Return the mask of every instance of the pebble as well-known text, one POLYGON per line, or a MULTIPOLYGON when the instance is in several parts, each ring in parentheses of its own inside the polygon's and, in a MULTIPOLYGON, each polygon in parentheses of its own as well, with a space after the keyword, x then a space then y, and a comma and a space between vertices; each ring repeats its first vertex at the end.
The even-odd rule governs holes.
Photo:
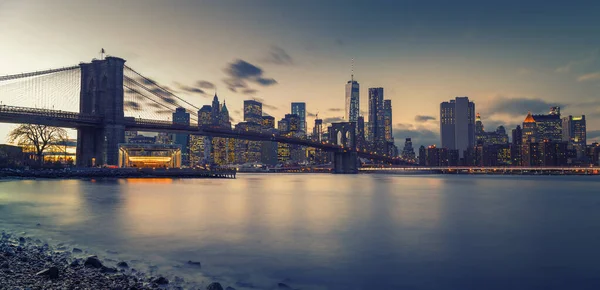
POLYGON ((200 262, 192 261, 191 260, 187 262, 188 265, 197 266, 197 267, 201 267, 201 263, 200 262))
POLYGON ((88 267, 97 268, 102 268, 103 266, 99 259, 98 260, 97 256, 91 256, 87 258, 84 263, 84 266, 88 267))
POLYGON ((129 266, 126 262, 122 261, 116 264, 118 265, 116 266, 124 268, 128 268, 129 266))
POLYGON ((43 270, 37 273, 36 272, 36 276, 47 276, 52 279, 57 279, 59 276, 59 269, 56 267, 50 267, 50 268, 43 270))
POLYGON ((160 277, 155 279, 151 282, 153 282, 159 285, 165 285, 169 283, 168 279, 167 279, 163 277, 160 277))

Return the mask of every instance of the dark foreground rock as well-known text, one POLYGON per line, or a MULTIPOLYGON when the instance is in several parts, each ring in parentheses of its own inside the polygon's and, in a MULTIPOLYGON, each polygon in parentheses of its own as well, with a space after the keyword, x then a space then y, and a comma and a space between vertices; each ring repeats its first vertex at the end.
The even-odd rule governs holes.
POLYGON ((206 289, 207 290, 223 290, 223 288, 220 283, 214 282, 210 284, 209 284, 206 289))

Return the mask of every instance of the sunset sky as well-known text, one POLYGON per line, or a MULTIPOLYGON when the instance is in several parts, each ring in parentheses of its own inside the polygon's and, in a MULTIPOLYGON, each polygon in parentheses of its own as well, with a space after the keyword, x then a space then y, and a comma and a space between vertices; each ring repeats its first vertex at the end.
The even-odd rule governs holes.
MULTIPOLYGON (((309 112, 331 122, 342 117, 344 105, 344 85, 350 79, 351 59, 355 58, 355 78, 360 84, 361 111, 366 115, 368 87, 384 87, 386 98, 392 100, 396 144, 402 148, 405 137, 412 137, 416 146, 439 143, 439 103, 458 96, 467 96, 474 101, 487 130, 503 124, 509 130, 521 123, 529 110, 535 113, 546 113, 551 105, 561 105, 563 115, 587 115, 588 141, 600 138, 600 1, 453 1, 441 0, 419 1, 324 1, 250 1, 246 0, 182 1, 129 0, 125 1, 44 1, 0 0, 0 75, 4 75, 72 65, 99 57, 100 48, 105 48, 108 54, 126 59, 129 66, 163 84, 175 89, 179 95, 198 107, 209 104, 216 86, 220 100, 225 99, 232 117, 240 122, 243 99, 256 98, 265 102, 264 111, 278 119, 290 111, 290 101, 305 101, 309 112), (233 74, 228 68, 243 61, 259 69, 259 75, 233 74), (206 93, 189 93, 193 87, 202 89, 206 93)), ((12 125, 0 124, 0 140, 4 140, 12 125)), ((315 116, 308 116, 307 122, 312 129, 315 116)))

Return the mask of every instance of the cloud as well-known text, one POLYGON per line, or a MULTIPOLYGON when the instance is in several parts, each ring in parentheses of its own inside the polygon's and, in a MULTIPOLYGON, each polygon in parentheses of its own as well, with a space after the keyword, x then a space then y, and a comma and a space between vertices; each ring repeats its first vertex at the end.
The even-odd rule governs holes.
POLYGON ((587 131, 586 136, 589 140, 590 139, 600 138, 600 130, 590 130, 592 131, 587 131))
POLYGON ((271 47, 268 53, 268 56, 263 59, 262 62, 267 63, 282 65, 291 65, 294 63, 292 58, 283 48, 276 46, 271 46, 271 47))
POLYGON ((493 100, 483 113, 485 115, 504 114, 514 116, 524 116, 529 110, 533 113, 547 113, 552 106, 560 106, 562 110, 568 105, 561 103, 550 102, 537 98, 531 98, 517 97, 511 98, 500 96, 493 99, 493 100))
POLYGON ((263 108, 265 108, 273 110, 278 110, 278 107, 271 105, 263 103, 262 104, 263 108))
POLYGON ((306 113, 308 117, 316 117, 316 114, 311 112, 309 112, 307 111, 306 113))
POLYGON ((215 85, 211 82, 203 80, 200 80, 196 82, 196 86, 201 88, 204 89, 214 89, 215 87, 215 85))
POLYGON ((247 84, 242 80, 236 79, 225 79, 224 82, 227 86, 229 90, 230 90, 233 92, 237 92, 237 89, 242 88, 247 88, 247 84))
POLYGON ((164 109, 166 110, 156 110, 155 113, 160 115, 167 114, 171 114, 174 112, 171 110, 164 109))
POLYGON ((231 91, 236 92, 241 88, 248 88, 248 81, 262 86, 270 86, 278 83, 274 78, 268 78, 264 77, 264 71, 259 67, 240 59, 237 59, 226 67, 223 71, 229 76, 223 81, 231 91))
POLYGON ((233 113, 234 115, 241 116, 242 115, 240 110, 234 110, 233 113))
POLYGON ((338 108, 329 108, 328 111, 333 112, 340 112, 344 111, 344 109, 338 108))
POLYGON ((600 79, 600 72, 596 72, 594 73, 590 73, 579 76, 577 79, 578 82, 597 81, 599 81, 600 79))
POLYGON ((394 138, 399 149, 402 150, 404 144, 405 138, 411 138, 415 152, 418 156, 418 150, 421 145, 427 146, 440 143, 440 139, 439 132, 431 130, 422 126, 417 126, 410 124, 394 124, 393 134, 394 138))
POLYGON ((341 117, 328 117, 330 118, 325 118, 323 119, 323 123, 327 124, 339 122, 343 122, 345 120, 341 117))
POLYGON ((155 86, 155 82, 156 83, 153 79, 148 78, 144 78, 140 77, 137 81, 147 86, 155 86))
POLYGON ((252 89, 246 88, 248 89, 244 89, 242 92, 242 93, 250 95, 252 95, 258 92, 256 89, 252 89))
POLYGON ((588 65, 593 63, 597 60, 598 56, 599 50, 596 50, 590 54, 591 55, 583 59, 571 61, 566 64, 555 69, 556 74, 557 73, 568 73, 572 71, 572 69, 578 66, 583 66, 588 65))
POLYGON ((127 108, 129 108, 133 110, 137 111, 141 110, 141 105, 137 102, 131 101, 127 101, 124 103, 124 107, 127 108))
POLYGON ((258 78, 257 77, 256 82, 264 86, 269 86, 275 84, 277 84, 277 81, 275 79, 271 78, 258 78))
POLYGON ((208 95, 203 89, 196 87, 192 87, 180 84, 178 84, 178 88, 184 92, 190 93, 203 96, 203 97, 207 97, 208 95))
POLYGON ((259 97, 252 97, 253 100, 263 103, 264 101, 264 99, 259 97))
POLYGON ((163 108, 162 106, 156 103, 152 102, 147 104, 149 105, 148 106, 155 108, 163 108))
POLYGON ((417 122, 421 122, 434 121, 436 120, 436 117, 432 116, 418 115, 413 119, 417 122))

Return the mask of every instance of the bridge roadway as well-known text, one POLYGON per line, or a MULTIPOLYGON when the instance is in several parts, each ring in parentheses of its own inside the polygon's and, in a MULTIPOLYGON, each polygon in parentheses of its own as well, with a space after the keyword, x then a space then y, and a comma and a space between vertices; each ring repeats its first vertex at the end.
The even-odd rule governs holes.
MULTIPOLYGON (((401 162, 399 158, 394 158, 333 144, 322 142, 317 142, 307 139, 282 136, 275 134, 270 134, 233 130, 212 126, 182 125, 174 124, 170 121, 150 120, 131 117, 124 117, 124 125, 126 130, 137 131, 184 133, 207 136, 239 139, 255 141, 268 141, 291 144, 315 148, 331 152, 356 152, 359 157, 383 161, 395 164, 401 162)), ((76 129, 80 127, 98 127, 104 122, 102 118, 93 115, 64 111, 0 105, 0 122, 5 123, 28 124, 36 124, 76 129)))
POLYGON ((555 173, 559 172, 572 173, 595 174, 600 174, 600 167, 522 167, 503 167, 499 166, 491 167, 471 167, 467 166, 449 167, 432 167, 410 166, 403 167, 363 167, 358 170, 362 172, 397 173, 406 173, 425 172, 458 173, 464 172, 467 173, 495 173, 499 174, 504 173, 539 172, 544 173, 555 173))

